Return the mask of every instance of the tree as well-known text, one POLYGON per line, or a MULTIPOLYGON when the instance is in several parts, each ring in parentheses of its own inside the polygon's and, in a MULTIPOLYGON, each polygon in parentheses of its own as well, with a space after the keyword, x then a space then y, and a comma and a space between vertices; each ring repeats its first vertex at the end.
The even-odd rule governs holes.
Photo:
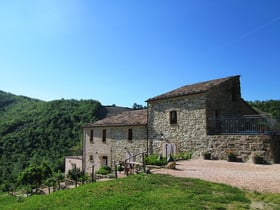
POLYGON ((39 187, 42 183, 43 174, 42 167, 38 166, 30 166, 27 168, 22 172, 20 174, 18 178, 18 183, 23 186, 30 186, 31 189, 36 189, 36 191, 37 191, 39 187))
POLYGON ((44 182, 49 188, 52 181, 53 173, 53 172, 50 166, 45 162, 43 162, 40 166, 36 165, 32 165, 28 167, 22 172, 20 174, 18 178, 18 183, 23 186, 27 186, 31 188, 32 189, 36 189, 36 191, 37 193, 39 186, 44 182))
POLYGON ((56 178, 54 177, 49 177, 51 178, 47 178, 44 183, 48 186, 48 192, 50 195, 50 187, 53 186, 53 189, 56 182, 56 178))
POLYGON ((136 110, 142 109, 146 108, 144 106, 136 103, 133 103, 132 108, 136 110))
POLYGON ((82 183, 87 180, 87 178, 83 170, 82 172, 79 167, 78 169, 75 164, 73 168, 74 169, 69 170, 68 173, 67 177, 72 180, 75 181, 75 185, 77 188, 77 183, 78 181, 82 181, 82 183))

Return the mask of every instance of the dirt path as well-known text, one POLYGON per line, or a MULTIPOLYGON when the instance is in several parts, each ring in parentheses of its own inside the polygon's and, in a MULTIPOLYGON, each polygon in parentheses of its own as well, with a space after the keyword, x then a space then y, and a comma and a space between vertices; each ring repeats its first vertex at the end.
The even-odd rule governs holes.
POLYGON ((267 192, 280 193, 280 164, 266 165, 258 165, 251 163, 239 163, 223 161, 201 160, 190 160, 188 161, 178 161, 176 166, 176 170, 166 169, 156 169, 152 171, 152 173, 167 174, 179 177, 188 177, 197 178, 213 182, 222 183, 253 191, 263 192, 267 192))

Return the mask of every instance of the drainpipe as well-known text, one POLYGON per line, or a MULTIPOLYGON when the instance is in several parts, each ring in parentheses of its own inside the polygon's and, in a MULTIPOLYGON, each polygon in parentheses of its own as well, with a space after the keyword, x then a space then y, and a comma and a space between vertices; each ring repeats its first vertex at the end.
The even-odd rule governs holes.
POLYGON ((82 142, 82 170, 86 171, 85 166, 85 157, 84 159, 85 151, 85 137, 86 139, 85 134, 86 133, 84 127, 83 130, 82 135, 83 133, 82 142))
POLYGON ((146 152, 148 157, 149 153, 149 116, 148 105, 148 101, 147 103, 147 123, 145 127, 146 127, 146 142, 147 140, 146 144, 147 142, 146 148, 147 146, 147 152, 146 152))
POLYGON ((149 133, 148 129, 148 125, 144 126, 146 127, 146 147, 147 149, 146 154, 148 157, 149 153, 149 138, 148 131, 149 133))

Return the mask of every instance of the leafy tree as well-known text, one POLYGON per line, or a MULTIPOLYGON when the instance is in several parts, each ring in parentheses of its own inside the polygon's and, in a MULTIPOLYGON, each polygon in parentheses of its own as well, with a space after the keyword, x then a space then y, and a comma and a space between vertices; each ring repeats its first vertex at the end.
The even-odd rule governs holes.
POLYGON ((147 108, 145 106, 135 103, 133 103, 132 108, 136 110, 147 108))
POLYGON ((53 186, 53 189, 55 185, 57 180, 56 179, 54 176, 52 177, 50 177, 46 179, 44 183, 48 186, 48 191, 49 195, 51 192, 50 191, 50 187, 53 186))
POLYGON ((37 190, 42 183, 43 179, 43 174, 42 167, 38 166, 30 166, 27 168, 22 172, 21 173, 18 179, 18 183, 23 186, 30 186, 31 189, 36 189, 37 192, 37 190))
POLYGON ((75 185, 77 188, 77 182, 81 180, 84 181, 85 181, 86 177, 85 179, 85 173, 75 166, 74 165, 73 169, 69 170, 68 173, 67 177, 72 180, 75 181, 75 185))
POLYGON ((253 101, 249 102, 250 105, 257 108, 258 109, 264 112, 266 112, 272 114, 273 117, 277 119, 280 119, 280 100, 275 100, 261 101, 255 100, 257 101, 253 101))

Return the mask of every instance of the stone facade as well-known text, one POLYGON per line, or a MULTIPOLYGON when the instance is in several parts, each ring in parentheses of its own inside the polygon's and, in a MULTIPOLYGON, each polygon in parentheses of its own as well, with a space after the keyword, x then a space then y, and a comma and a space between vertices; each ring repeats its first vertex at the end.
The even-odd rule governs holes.
POLYGON ((205 94, 200 94, 187 97, 181 97, 170 99, 165 99, 161 100, 153 101, 148 104, 148 114, 149 136, 150 144, 152 149, 151 153, 163 153, 162 149, 162 145, 166 142, 175 144, 177 152, 192 152, 198 150, 202 150, 205 148, 206 134, 206 123, 205 94), (176 111, 177 115, 177 122, 172 124, 170 121, 170 112, 176 111))
POLYGON ((206 101, 207 119, 214 119, 217 117, 221 118, 228 117, 233 117, 231 116, 238 117, 244 115, 253 115, 258 113, 253 109, 241 98, 239 77, 235 77, 230 80, 223 83, 218 86, 215 87, 210 89, 206 92, 206 101), (217 116, 215 116, 215 112, 217 116))
POLYGON ((110 117, 106 118, 103 120, 98 121, 92 125, 88 125, 84 127, 83 152, 83 160, 84 164, 83 168, 87 173, 91 173, 91 168, 93 164, 96 169, 98 169, 103 165, 107 165, 112 167, 114 162, 118 163, 119 162, 129 158, 129 161, 141 161, 141 155, 135 157, 131 157, 142 152, 146 152, 148 144, 147 137, 147 120, 146 110, 134 110, 126 112, 110 117))
POLYGON ((110 134, 110 130, 105 128, 99 127, 97 128, 85 128, 84 131, 84 135, 83 144, 84 146, 83 153, 84 170, 88 172, 91 171, 91 168, 93 164, 98 170, 103 164, 106 165, 111 165, 111 159, 109 155, 110 155, 111 149, 111 138, 109 138, 110 134), (102 138, 103 132, 106 132, 106 137, 105 142, 102 138))
MULTIPOLYGON (((144 151, 150 154, 160 154, 167 155, 167 151, 174 154, 181 152, 192 152, 195 157, 199 157, 206 151, 211 152, 212 156, 219 159, 226 159, 226 151, 230 150, 234 152, 244 161, 249 160, 251 155, 256 151, 261 152, 266 159, 272 162, 280 161, 279 152, 280 151, 279 136, 274 137, 266 135, 239 135, 241 134, 232 135, 215 135, 223 127, 217 123, 223 119, 248 115, 254 115, 258 114, 255 110, 248 105, 241 97, 239 76, 234 76, 185 86, 147 100, 147 110, 136 110, 125 112, 115 116, 109 117, 91 124, 84 126, 83 153, 83 169, 90 174, 92 164, 98 169, 103 165, 113 166, 113 161, 119 162, 144 151)), ((141 161, 139 155, 137 160, 137 158, 130 161, 141 161)))

